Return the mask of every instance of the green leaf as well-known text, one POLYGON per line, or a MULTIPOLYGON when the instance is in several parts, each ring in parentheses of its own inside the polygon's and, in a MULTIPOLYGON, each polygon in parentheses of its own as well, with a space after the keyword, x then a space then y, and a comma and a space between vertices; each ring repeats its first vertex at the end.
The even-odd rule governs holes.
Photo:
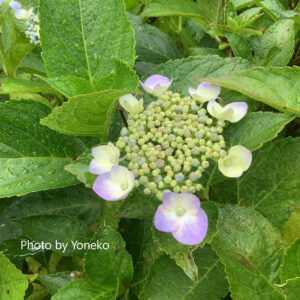
POLYGON ((33 255, 28 251, 21 251, 20 246, 20 239, 22 236, 22 231, 11 221, 14 219, 20 219, 25 217, 49 215, 59 215, 74 216, 85 222, 89 226, 90 226, 97 221, 103 212, 103 201, 91 190, 85 188, 81 185, 76 186, 63 189, 59 189, 51 191, 40 192, 31 194, 24 197, 18 197, 3 199, 0 203, 0 218, 1 222, 0 233, 0 244, 2 245, 1 250, 6 256, 21 257, 26 254, 33 255))
POLYGON ((74 280, 70 275, 70 272, 59 272, 61 273, 57 273, 45 275, 40 275, 38 278, 38 279, 42 284, 42 285, 46 287, 50 293, 52 295, 56 294, 60 289, 67 285, 74 280))
POLYGON ((282 265, 280 269, 280 277, 282 282, 284 282, 291 278, 300 277, 300 238, 298 238, 287 250, 285 255, 283 256, 282 265))
POLYGON ((0 143, 0 197, 10 197, 16 195, 22 195, 31 192, 62 187, 65 187, 79 183, 74 176, 64 170, 64 166, 69 163, 76 157, 86 149, 83 143, 77 138, 63 135, 53 131, 39 124, 41 118, 45 117, 50 112, 49 108, 37 102, 25 101, 12 101, 4 103, 0 103, 0 116, 1 122, 0 143))
POLYGON ((205 248, 196 250, 194 253, 196 263, 198 267, 198 280, 194 282, 186 276, 182 270, 169 258, 165 256, 162 257, 157 260, 151 269, 145 286, 139 298, 141 300, 158 300, 162 299, 167 300, 181 300, 204 299, 211 300, 216 299, 220 299, 225 296, 228 290, 228 284, 225 276, 224 267, 215 253, 212 248, 206 247, 205 248))
POLYGON ((51 215, 40 215, 38 216, 33 216, 20 219, 14 221, 30 239, 42 243, 42 242, 51 244, 51 249, 56 252, 64 256, 83 256, 84 249, 79 249, 75 244, 76 242, 81 243, 89 242, 91 234, 86 224, 81 220, 75 216, 51 215), (57 245, 56 242, 63 243, 68 246, 64 249, 61 245, 57 245))
POLYGON ((183 59, 170 61, 164 64, 162 64, 151 70, 152 71, 143 77, 143 80, 150 76, 154 74, 158 74, 173 78, 173 82, 170 89, 183 95, 188 95, 188 86, 196 87, 198 83, 194 80, 200 77, 215 77, 227 74, 231 74, 232 72, 242 70, 250 67, 249 61, 238 58, 222 58, 216 55, 208 55, 206 56, 196 56, 183 59))
POLYGON ((258 50, 260 51, 257 54, 263 59, 267 56, 270 51, 274 48, 280 50, 274 55, 272 57, 265 66, 286 66, 292 58, 294 51, 294 21, 288 19, 284 19, 279 21, 280 22, 275 23, 266 30, 264 34, 261 38, 258 50))
POLYGON ((139 188, 135 188, 130 196, 123 200, 121 206, 115 216, 126 218, 147 219, 153 219, 156 209, 161 202, 157 198, 157 197, 153 195, 149 195, 145 196, 143 189, 139 188))
POLYGON ((248 114, 240 121, 238 123, 232 124, 224 131, 224 136, 228 147, 236 145, 241 145, 247 148, 251 151, 257 150, 259 148, 265 143, 276 137, 279 132, 284 128, 284 126, 293 120, 294 116, 286 114, 281 113, 263 112, 253 112, 248 114))
POLYGON ((227 205, 220 209, 220 217, 218 225, 218 230, 212 244, 225 267, 227 276, 230 284, 230 289, 233 299, 261 299, 262 295, 264 299, 269 300, 285 299, 282 291, 274 285, 279 279, 279 269, 283 248, 283 244, 279 234, 265 218, 251 208, 246 208, 227 205))
POLYGON ((238 179, 228 179, 213 186, 214 193, 218 196, 220 200, 225 202, 230 201, 237 204, 254 208, 267 218, 275 226, 280 227, 289 217, 294 208, 299 204, 299 180, 300 164, 299 160, 300 142, 300 138, 295 139, 287 138, 289 139, 280 140, 274 143, 270 143, 257 152, 253 159, 252 164, 249 170, 245 172, 243 176, 238 179))
POLYGON ((286 296, 285 300, 298 300, 300 299, 299 294, 300 296, 300 278, 298 277, 299 278, 295 278, 287 280, 286 284, 280 286, 284 291, 286 296))
POLYGON ((224 9, 223 4, 224 6, 224 1, 220 0, 200 1, 202 0, 198 1, 197 2, 199 9, 200 7, 201 14, 209 24, 224 24, 225 20, 224 19, 224 9))
POLYGON ((226 88, 238 91, 258 101, 262 102, 279 110, 300 115, 300 108, 299 95, 300 83, 299 79, 300 75, 300 68, 295 66, 296 67, 285 67, 255 68, 232 73, 218 78, 203 78, 205 76, 198 76, 203 77, 200 80, 209 82, 226 88))
POLYGON ((33 45, 28 42, 19 42, 12 44, 12 46, 6 51, 5 55, 2 55, 2 60, 4 69, 7 75, 11 77, 15 77, 16 75, 17 70, 18 66, 27 54, 33 49, 33 45))
POLYGON ((284 239, 288 244, 293 243, 296 239, 300 237, 300 207, 296 207, 296 209, 292 212, 290 217, 289 218, 283 225, 280 229, 282 235, 284 239))
POLYGON ((0 298, 4 300, 21 300, 25 297, 25 292, 28 286, 28 281, 26 276, 21 273, 21 271, 16 268, 4 255, 0 253, 0 267, 1 271, 0 278, 0 298))
POLYGON ((181 267, 188 277, 194 281, 197 281, 198 275, 198 269, 193 257, 193 253, 198 246, 203 247, 207 243, 211 243, 216 232, 217 223, 218 217, 218 209, 217 205, 213 202, 202 202, 201 206, 207 214, 209 222, 207 235, 204 240, 198 245, 194 246, 190 246, 184 245, 175 240, 171 234, 164 233, 153 228, 152 227, 153 235, 153 239, 156 244, 160 250, 166 254, 170 255, 171 258, 175 260, 176 264, 181 267))
POLYGON ((126 63, 117 59, 114 59, 115 64, 114 68, 108 76, 102 78, 98 81, 97 86, 96 85, 97 90, 115 89, 116 90, 130 90, 135 91, 137 90, 139 85, 138 78, 134 70, 126 63))
POLYGON ((103 224, 93 238, 92 242, 109 243, 109 248, 105 250, 105 249, 99 251, 91 250, 86 251, 85 258, 85 271, 89 279, 103 287, 112 288, 119 282, 126 287, 130 283, 133 275, 133 268, 132 259, 129 253, 125 249, 125 243, 120 233, 110 227, 103 224))
POLYGON ((72 162, 72 163, 65 166, 65 170, 76 176, 78 180, 85 184, 86 187, 91 188, 92 188, 93 184, 97 177, 98 176, 89 172, 89 166, 93 157, 90 150, 88 150, 88 151, 79 156, 76 160, 72 162))
POLYGON ((128 20, 123 1, 106 0, 102 1, 84 0, 77 0, 70 2, 63 2, 59 0, 42 0, 40 8, 41 43, 43 50, 42 54, 49 77, 54 78, 64 76, 76 76, 87 80, 94 87, 100 78, 109 74, 114 68, 114 62, 111 58, 117 57, 132 66, 134 62, 135 54, 134 48, 135 44, 134 39, 134 33, 128 20))
POLYGON ((245 7, 249 7, 257 3, 258 2, 264 1, 262 0, 231 0, 237 10, 238 10, 245 7))
POLYGON ((2 83, 0 91, 1 94, 22 93, 55 93, 55 90, 54 90, 47 84, 43 82, 39 81, 35 81, 23 79, 15 78, 16 79, 10 78, 6 78, 2 83))
POLYGON ((93 300, 97 299, 106 300, 115 300, 117 296, 117 287, 115 287, 115 290, 109 289, 105 289, 104 287, 100 286, 94 282, 89 281, 85 279, 76 280, 71 282, 66 286, 60 290, 52 298, 52 300, 93 300))
POLYGON ((67 134, 81 136, 95 136, 104 140, 107 139, 113 108, 117 99, 122 95, 130 93, 129 91, 106 90, 108 91, 102 91, 85 95, 81 95, 70 98, 68 102, 64 103, 61 107, 55 108, 49 116, 41 120, 41 124, 45 125, 54 130, 67 134))
POLYGON ((89 81, 83 78, 81 78, 73 76, 63 76, 56 78, 48 78, 40 76, 37 76, 45 82, 68 98, 73 96, 92 93, 96 91, 94 87, 91 85, 89 81))
POLYGON ((248 60, 248 61, 252 62, 253 60, 252 52, 249 44, 245 38, 237 34, 233 33, 227 33, 226 36, 229 42, 231 48, 233 52, 235 57, 241 57, 248 60))
POLYGON ((95 87, 87 80, 79 77, 71 76, 63 76, 56 78, 47 78, 39 76, 39 77, 53 87, 55 89, 67 97, 67 98, 91 93, 96 92, 96 90, 110 90, 108 89, 123 90, 129 89, 132 90, 137 90, 138 86, 138 79, 135 72, 131 68, 129 65, 117 59, 114 59, 115 63, 114 68, 109 75, 104 77, 100 78, 95 87))
POLYGON ((137 60, 157 64, 165 62, 171 59, 181 58, 181 54, 176 47, 172 40, 164 33, 157 28, 153 26, 149 25, 142 19, 134 15, 129 13, 129 19, 135 31, 136 47, 137 56, 138 56, 137 60))
POLYGON ((190 48, 191 54, 191 55, 195 56, 202 55, 200 56, 213 55, 218 55, 222 57, 224 57, 226 56, 224 52, 220 50, 213 48, 199 47, 201 48, 190 48))
POLYGON ((170 0, 167 2, 163 0, 151 0, 146 6, 141 16, 144 17, 148 17, 171 16, 194 16, 198 17, 202 14, 200 10, 195 3, 191 0, 170 0))
POLYGON ((44 76, 46 75, 46 71, 44 67, 44 63, 40 55, 39 54, 29 53, 28 54, 22 61, 19 65, 19 70, 22 71, 33 74, 38 74, 44 76))

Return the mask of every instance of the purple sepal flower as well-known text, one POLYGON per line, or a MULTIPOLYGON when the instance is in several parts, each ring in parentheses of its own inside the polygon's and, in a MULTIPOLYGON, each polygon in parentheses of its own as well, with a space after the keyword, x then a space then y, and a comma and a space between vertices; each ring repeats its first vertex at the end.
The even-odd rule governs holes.
POLYGON ((102 198, 109 201, 113 201, 120 200, 126 198, 134 186, 135 177, 134 174, 125 167, 116 165, 118 166, 113 166, 109 172, 103 173, 98 176, 93 185, 93 189, 96 194, 102 198))
POLYGON ((3 0, 0 0, 0 7, 3 3, 3 0))
POLYGON ((21 3, 20 3, 16 1, 10 1, 9 4, 12 9, 17 9, 21 8, 21 3))
POLYGON ((158 97, 159 97, 165 92, 166 92, 172 83, 172 78, 171 80, 168 78, 164 76, 160 75, 153 75, 146 79, 146 80, 143 84, 140 80, 140 83, 145 91, 158 97))
POLYGON ((205 211, 200 208, 200 200, 195 195, 187 193, 181 193, 165 192, 163 196, 163 204, 158 207, 154 219, 154 224, 157 229, 164 232, 170 232, 176 240, 183 244, 190 245, 196 245, 203 241, 206 235, 208 226, 208 219, 205 211))

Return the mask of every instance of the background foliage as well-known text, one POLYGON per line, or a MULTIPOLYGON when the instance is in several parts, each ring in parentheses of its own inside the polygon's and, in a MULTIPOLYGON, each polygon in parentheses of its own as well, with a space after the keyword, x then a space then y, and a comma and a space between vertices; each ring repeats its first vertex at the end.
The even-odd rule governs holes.
MULTIPOLYGON (((65 300, 72 299, 135 300, 252 299, 293 300, 300 299, 300 152, 299 122, 300 108, 300 3, 296 0, 125 0, 21 0, 23 8, 37 8, 40 20, 40 46, 33 46, 25 36, 25 24, 15 18, 6 0, 0 7, 1 38, 0 43, 1 65, 0 84, 0 300, 65 300), (248 114, 241 122, 228 126, 224 133, 228 146, 239 144, 253 151, 253 162, 248 172, 238 179, 227 179, 218 172, 213 162, 200 181, 206 187, 201 196, 202 206, 209 218, 208 234, 201 245, 190 247, 178 243, 170 236, 153 229, 153 216, 160 201, 135 190, 127 199, 113 203, 104 202, 90 189, 96 177, 87 171, 91 156, 90 149, 96 145, 116 140, 123 123, 116 108, 118 97, 130 93, 140 93, 138 79, 143 80, 153 74, 160 74, 173 78, 172 91, 187 95, 187 87, 196 85, 196 78, 222 87, 221 102, 247 101, 249 108, 248 114), (78 250, 21 250, 20 243, 22 239, 39 242, 46 241, 54 245, 56 240, 66 243, 76 240, 82 242, 101 240, 111 244, 108 251, 78 250)), ((154 99, 148 95, 144 95, 145 104, 154 99)))

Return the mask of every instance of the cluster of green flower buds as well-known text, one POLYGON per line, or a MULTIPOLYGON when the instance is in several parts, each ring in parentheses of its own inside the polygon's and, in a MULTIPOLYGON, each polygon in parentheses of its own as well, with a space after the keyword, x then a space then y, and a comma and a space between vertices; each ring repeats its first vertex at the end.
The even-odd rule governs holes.
POLYGON ((201 190, 202 186, 199 182, 203 172, 209 165, 208 158, 213 158, 218 159, 227 155, 224 149, 225 143, 222 133, 225 123, 209 117, 206 110, 202 107, 202 103, 190 97, 181 98, 179 94, 166 91, 155 101, 151 102, 145 110, 138 114, 128 114, 128 128, 124 127, 121 131, 121 135, 118 140, 116 146, 126 152, 126 159, 128 162, 128 168, 136 175, 135 186, 143 185, 145 194, 155 193, 158 198, 161 199, 164 191, 169 190, 179 193, 194 193, 201 190))
POLYGON ((29 41, 35 45, 38 45, 39 43, 40 35, 39 30, 40 32, 39 19, 38 15, 34 13, 32 9, 28 12, 30 12, 30 16, 28 18, 26 22, 27 30, 25 33, 25 35, 31 40, 29 41))

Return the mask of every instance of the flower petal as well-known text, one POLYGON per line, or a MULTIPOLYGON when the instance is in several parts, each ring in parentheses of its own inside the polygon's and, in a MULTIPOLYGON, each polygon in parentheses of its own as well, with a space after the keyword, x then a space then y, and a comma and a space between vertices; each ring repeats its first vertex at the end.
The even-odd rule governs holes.
POLYGON ((16 1, 11 1, 10 0, 9 5, 12 9, 17 9, 21 8, 21 3, 20 3, 16 1))
POLYGON ((221 173, 225 176, 231 178, 236 178, 240 177, 243 173, 243 169, 241 167, 232 165, 233 166, 226 166, 224 162, 224 159, 219 159, 218 162, 218 167, 221 173))
POLYGON ((235 158, 235 162, 245 171, 250 167, 252 160, 252 155, 251 151, 244 147, 239 145, 237 145, 230 148, 228 153, 231 155, 233 155, 235 158))
POLYGON ((246 102, 234 102, 224 106, 223 110, 224 110, 223 116, 223 120, 227 120, 233 123, 240 121, 245 115, 247 112, 248 106, 246 102))
POLYGON ((121 106, 128 112, 132 114, 136 114, 141 112, 142 110, 143 112, 143 99, 141 99, 138 101, 133 95, 129 94, 126 95, 121 97, 120 97, 119 101, 121 106))
POLYGON ((208 103, 207 107, 207 111, 208 111, 210 115, 218 119, 219 120, 224 120, 223 117, 223 109, 221 105, 217 102, 214 100, 210 100, 208 103))
POLYGON ((165 192, 163 195, 163 205, 164 209, 171 211, 176 211, 176 209, 181 208, 185 210, 189 213, 193 214, 197 213, 200 208, 200 202, 199 198, 192 194, 188 193, 183 193, 165 192))
POLYGON ((154 224, 155 228, 161 231, 166 232, 170 232, 174 231, 178 228, 179 224, 178 221, 179 217, 177 216, 175 211, 171 211, 167 210, 162 206, 164 205, 160 205, 157 210, 154 219, 154 224))
POLYGON ((100 174, 93 184, 93 188, 94 192, 98 194, 102 198, 109 201, 113 201, 120 200, 126 198, 129 193, 134 187, 134 181, 135 177, 133 173, 126 168, 122 166, 113 166, 110 172, 105 172, 107 173, 100 174))
POLYGON ((3 3, 3 0, 0 0, 0 7, 3 3))
POLYGON ((196 94, 191 94, 192 97, 202 102, 206 102, 208 101, 217 99, 221 91, 221 88, 217 86, 211 84, 209 83, 203 82, 198 85, 196 90, 196 94))
POLYGON ((240 177, 243 173, 245 171, 250 167, 252 160, 252 153, 246 148, 242 146, 238 145, 236 145, 229 149, 228 154, 225 158, 220 158, 218 161, 218 167, 219 169, 223 174, 224 175, 228 177, 235 178, 240 177))
POLYGON ((29 17, 29 12, 27 10, 23 9, 16 9, 15 12, 15 17, 18 19, 25 19, 29 17))
POLYGON ((153 75, 146 79, 146 80, 143 84, 140 80, 140 83, 145 91, 158 97, 162 95, 165 91, 167 91, 171 84, 172 84, 172 80, 164 76, 158 75, 153 75))
POLYGON ((208 219, 206 214, 204 210, 200 209, 198 213, 198 214, 191 216, 190 215, 184 216, 184 218, 180 226, 177 230, 172 232, 173 236, 177 240, 181 243, 188 245, 194 245, 198 244, 203 241, 206 235, 208 227, 208 219))
POLYGON ((92 160, 89 169, 90 172, 94 174, 100 174, 111 171, 112 166, 117 165, 119 162, 120 150, 116 147, 115 147, 113 143, 109 142, 107 145, 103 145, 96 147, 92 149, 92 154, 95 159, 92 160))

